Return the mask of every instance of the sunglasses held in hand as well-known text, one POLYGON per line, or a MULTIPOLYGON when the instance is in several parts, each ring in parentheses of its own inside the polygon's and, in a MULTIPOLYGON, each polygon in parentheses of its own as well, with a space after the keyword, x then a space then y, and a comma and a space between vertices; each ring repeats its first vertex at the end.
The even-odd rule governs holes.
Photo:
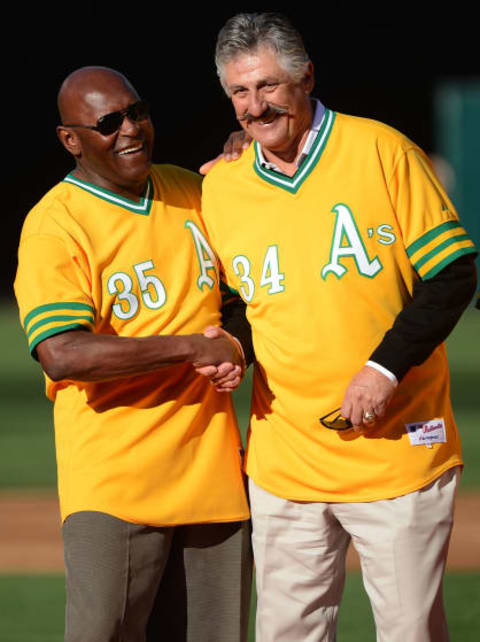
POLYGON ((97 121, 96 125, 67 124, 63 125, 64 127, 79 128, 84 128, 98 131, 101 135, 106 136, 110 135, 118 131, 122 125, 125 117, 131 121, 136 123, 145 120, 149 117, 149 105, 144 101, 137 101, 123 110, 114 112, 101 116, 97 121))
POLYGON ((319 419, 320 423, 325 427, 332 430, 341 431, 347 430, 352 428, 352 424, 350 420, 342 416, 339 412, 341 408, 338 408, 328 413, 319 419))

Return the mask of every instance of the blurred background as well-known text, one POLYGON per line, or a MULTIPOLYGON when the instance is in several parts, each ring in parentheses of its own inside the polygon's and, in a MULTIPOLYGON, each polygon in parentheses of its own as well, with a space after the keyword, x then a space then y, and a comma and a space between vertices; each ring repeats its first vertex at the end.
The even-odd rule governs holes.
MULTIPOLYGON (((111 2, 85 2, 80 6, 14 7, 4 29, 12 31, 13 44, 3 45, 3 193, 6 201, 0 271, 0 398, 0 639, 4 642, 55 642, 63 639, 63 575, 55 491, 56 477, 50 403, 44 398, 41 371, 29 358, 13 300, 12 285, 16 267, 16 249, 24 216, 41 196, 72 169, 72 163, 56 139, 56 93, 65 76, 78 67, 91 64, 107 65, 123 72, 150 103, 156 131, 155 161, 174 163, 194 170, 219 152, 229 131, 238 128, 230 105, 217 82, 213 61, 216 34, 227 18, 240 11, 267 10, 272 6, 233 3, 216 10, 208 4, 191 8, 144 3, 127 7, 111 2)), ((405 133, 429 153, 459 212, 465 226, 480 247, 480 222, 476 194, 480 171, 480 61, 465 23, 454 41, 449 24, 439 22, 428 28, 409 19, 369 20, 365 13, 276 4, 274 8, 289 16, 302 34, 316 70, 316 94, 332 110, 381 120, 405 133)), ((458 517, 467 524, 457 536, 464 556, 450 562, 445 588, 453 640, 478 640, 479 628, 472 605, 480 601, 480 528, 475 520, 480 511, 480 486, 479 311, 468 310, 447 344, 452 368, 452 394, 467 464, 462 483, 458 517)), ((374 640, 372 619, 357 569, 350 573, 340 620, 340 641, 374 640)), ((248 421, 249 379, 236 398, 243 430, 248 421)))

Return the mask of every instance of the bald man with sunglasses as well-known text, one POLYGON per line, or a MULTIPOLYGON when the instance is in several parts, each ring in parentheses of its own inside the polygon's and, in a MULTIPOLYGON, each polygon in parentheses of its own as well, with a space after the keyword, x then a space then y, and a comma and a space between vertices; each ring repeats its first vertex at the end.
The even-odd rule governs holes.
POLYGON ((145 640, 242 642, 246 640, 251 576, 248 511, 241 468, 240 440, 230 394, 221 394, 194 368, 213 365, 220 377, 219 389, 227 391, 238 382, 245 364, 241 343, 248 358, 252 346, 241 303, 223 301, 223 322, 242 342, 220 329, 222 297, 217 266, 200 218, 200 177, 178 167, 150 165, 154 133, 147 106, 120 73, 101 67, 87 67, 74 72, 63 82, 58 101, 62 123, 57 130, 61 143, 75 159, 75 169, 45 195, 27 216, 22 233, 15 289, 30 351, 45 371, 47 395, 54 402, 59 491, 67 575, 66 641, 71 642, 137 642, 145 640))

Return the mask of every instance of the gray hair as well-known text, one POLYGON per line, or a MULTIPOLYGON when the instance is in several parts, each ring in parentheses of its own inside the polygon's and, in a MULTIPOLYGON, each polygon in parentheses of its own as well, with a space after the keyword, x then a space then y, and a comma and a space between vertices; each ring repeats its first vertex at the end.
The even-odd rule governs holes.
POLYGON ((284 15, 274 12, 264 13, 241 13, 229 19, 220 31, 217 40, 215 58, 218 76, 225 92, 230 95, 225 82, 225 65, 239 55, 253 51, 262 46, 266 46, 272 49, 279 58, 279 63, 290 75, 295 82, 300 82, 304 75, 310 59, 305 49, 301 36, 284 15))

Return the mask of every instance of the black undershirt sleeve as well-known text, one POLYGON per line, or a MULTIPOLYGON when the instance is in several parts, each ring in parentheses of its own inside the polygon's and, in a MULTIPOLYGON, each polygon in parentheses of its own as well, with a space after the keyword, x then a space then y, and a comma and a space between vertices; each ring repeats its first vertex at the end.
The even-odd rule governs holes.
POLYGON ((477 280, 474 261, 475 255, 468 255, 459 258, 451 263, 432 278, 425 281, 419 280, 414 285, 412 300, 397 316, 392 327, 385 335, 381 342, 371 355, 369 359, 393 372, 400 381, 412 366, 420 365, 451 332, 475 293, 477 280))
POLYGON ((251 327, 246 317, 246 305, 238 295, 230 290, 224 283, 221 283, 222 301, 222 327, 228 332, 239 340, 242 346, 245 356, 247 368, 254 360, 254 353, 252 340, 251 327))

